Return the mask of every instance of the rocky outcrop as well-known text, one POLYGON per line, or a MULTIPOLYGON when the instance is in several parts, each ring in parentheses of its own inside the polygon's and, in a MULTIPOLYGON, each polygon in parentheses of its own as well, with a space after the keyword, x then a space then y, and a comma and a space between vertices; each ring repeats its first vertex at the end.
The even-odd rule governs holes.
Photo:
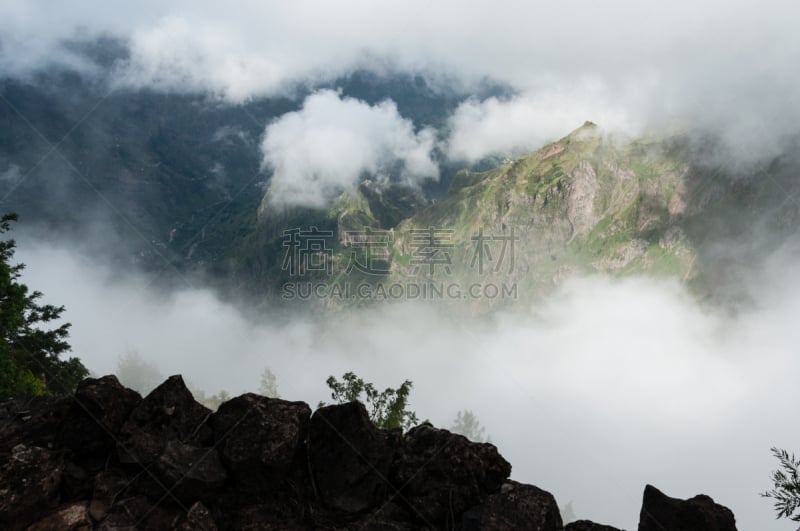
POLYGON ((565 531, 622 531, 614 527, 596 523, 586 520, 580 520, 567 524, 564 528, 565 531))
POLYGON ((486 443, 474 443, 462 436, 424 424, 410 430, 404 437, 392 477, 393 484, 400 486, 403 497, 421 519, 432 524, 440 524, 445 528, 452 528, 456 521, 460 522, 463 512, 487 499, 489 495, 499 491, 503 483, 510 475, 511 466, 497 451, 493 445, 486 443))
POLYGON ((64 464, 61 455, 43 448, 25 446, 21 444, 12 448, 10 457, 0 471, 0 528, 12 530, 22 529, 38 517, 55 508, 59 502, 59 492, 63 478, 64 464))
POLYGON ((510 480, 501 487, 500 492, 489 495, 482 505, 465 513, 463 523, 463 531, 497 531, 515 529, 534 529, 542 531, 558 531, 562 529, 562 520, 555 498, 549 493, 534 486, 521 484, 510 480))
MULTIPOLYGON (((356 402, 319 408, 313 415, 307 404, 247 394, 228 400, 214 413, 196 402, 179 375, 171 377, 144 398, 123 386, 112 376, 82 381, 74 397, 15 399, 0 404, 0 529, 14 531, 77 530, 324 530, 407 531, 423 529, 465 530, 614 531, 611 527, 580 520, 563 527, 555 497, 542 489, 510 480, 511 466, 490 443, 477 443, 426 423, 407 431, 379 429, 371 422, 364 406, 356 402)), ((650 486, 646 487, 639 530, 726 531, 736 529, 732 513, 703 495, 685 501, 669 498, 650 486)))
POLYGON ((356 513, 376 507, 387 499, 388 495, 397 493, 388 479, 401 437, 400 430, 382 430, 375 427, 370 420, 363 404, 355 402, 338 406, 327 406, 316 411, 311 419, 308 447, 308 457, 315 487, 322 501, 335 510, 356 513))
POLYGON ((736 531, 734 514, 727 508, 714 502, 712 498, 705 495, 699 495, 687 500, 683 500, 669 497, 651 485, 647 485, 644 492, 638 531, 736 531))

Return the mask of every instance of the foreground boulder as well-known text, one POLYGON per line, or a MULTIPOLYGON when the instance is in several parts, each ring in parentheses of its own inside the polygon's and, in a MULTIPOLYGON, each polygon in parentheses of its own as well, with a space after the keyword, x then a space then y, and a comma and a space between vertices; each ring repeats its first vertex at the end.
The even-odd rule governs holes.
POLYGON ((93 524, 89 516, 85 502, 76 502, 60 507, 44 518, 27 527, 25 531, 50 531, 54 530, 65 531, 89 531, 93 529, 93 524))
POLYGON ((58 505, 60 500, 60 489, 63 471, 63 462, 59 454, 42 448, 17 445, 12 451, 9 459, 0 469, 0 529, 12 531, 23 529, 31 522, 47 513, 58 505))
POLYGON ((154 467, 156 473, 162 484, 171 489, 171 494, 185 504, 190 504, 196 501, 209 501, 213 499, 226 480, 226 471, 221 462, 215 448, 199 448, 176 441, 169 441, 154 467))
POLYGON ((351 402, 347 404, 329 406, 318 409, 311 419, 308 448, 310 465, 313 472, 314 483, 323 501, 331 508, 351 513, 358 513, 374 507, 383 501, 393 489, 389 481, 389 475, 401 435, 400 430, 380 430, 370 420, 364 405, 358 402, 351 402))
POLYGON ((196 502, 188 511, 185 518, 177 528, 177 531, 219 531, 213 519, 209 510, 201 502, 196 502))
POLYGON ((269 398, 249 393, 232 399, 221 405, 211 420, 216 447, 220 450, 222 459, 238 484, 247 489, 263 491, 275 491, 286 478, 305 440, 311 411, 306 403, 269 398))
POLYGON ((441 525, 448 528, 456 526, 461 520, 460 515, 481 502, 486 496, 500 491, 500 487, 510 475, 511 466, 498 452, 492 444, 471 442, 467 438, 445 430, 437 429, 426 423, 411 429, 403 438, 392 478, 393 483, 400 491, 402 499, 423 523, 441 525))
POLYGON ((170 377, 144 398, 131 412, 121 429, 117 446, 120 462, 145 466, 155 463, 165 449, 168 441, 177 441, 199 447, 210 445, 212 441, 211 428, 205 424, 212 412, 195 401, 193 396, 185 385, 180 375, 170 377))
POLYGON ((600 524, 586 520, 577 520, 579 521, 571 522, 564 527, 564 531, 622 531, 619 529, 611 526, 600 524))
POLYGON ((72 450, 79 460, 91 460, 99 455, 105 455, 114 448, 121 429, 132 411, 143 400, 139 394, 121 385, 115 376, 110 375, 99 378, 87 378, 78 385, 75 396, 70 408, 68 420, 62 425, 61 430, 64 445, 72 450))
POLYGON ((528 529, 540 531, 561 531, 563 524, 555 498, 548 492, 534 486, 521 484, 514 481, 508 481, 501 487, 500 492, 488 496, 483 504, 464 513, 462 531, 499 531, 513 529, 528 529))
POLYGON ((687 500, 683 500, 669 497, 651 485, 645 487, 638 531, 736 531, 735 519, 733 514, 728 508, 718 504, 711 498, 705 495, 699 495, 687 500))
POLYGON ((70 417, 74 397, 57 397, 38 396, 30 398, 19 398, 7 400, 0 403, 0 455, 0 462, 7 460, 15 446, 22 444, 26 446, 35 446, 43 448, 61 447, 61 431, 63 426, 72 424, 70 417))

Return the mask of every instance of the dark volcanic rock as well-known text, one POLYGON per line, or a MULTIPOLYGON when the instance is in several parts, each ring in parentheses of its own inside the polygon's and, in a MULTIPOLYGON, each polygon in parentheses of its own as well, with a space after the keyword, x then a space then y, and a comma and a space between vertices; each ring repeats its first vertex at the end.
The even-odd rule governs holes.
POLYGON ((484 496, 497 492, 510 474, 511 466, 497 451, 496 447, 487 443, 474 443, 462 436, 424 424, 410 430, 403 438, 392 479, 397 488, 401 490, 404 499, 417 516, 425 522, 431 524, 454 526, 461 521, 460 515, 466 510, 479 504, 484 496))
POLYGON ((0 452, 7 451, 18 444, 48 448, 68 448, 78 459, 105 455, 114 445, 114 440, 131 411, 142 400, 138 393, 122 386, 114 376, 106 376, 99 379, 86 379, 79 383, 75 397, 35 397, 28 399, 17 399, 5 401, 0 406, 0 425, 5 426, 0 436, 0 452))
MULTIPOLYGON (((62 478, 61 492, 63 497, 68 500, 89 499, 92 492, 94 471, 88 471, 84 468, 68 460, 65 460, 62 478)), ((100 457, 106 457, 101 455, 100 457)))
POLYGON ((211 445, 212 439, 211 428, 205 424, 211 414, 210 410, 196 402, 180 375, 170 377, 145 397, 131 413, 120 431, 120 438, 117 449, 121 462, 138 464, 145 466, 154 463, 164 450, 167 441, 173 440, 197 446, 211 445))
POLYGON ((134 496, 116 500, 106 516, 96 527, 97 530, 108 531, 161 531, 170 530, 177 526, 182 518, 181 512, 163 504, 157 504, 143 496, 134 496))
MULTIPOLYGON (((478 443, 426 423, 407 432, 379 429, 372 423, 363 404, 356 402, 320 408, 312 415, 308 404, 246 394, 223 403, 215 414, 195 401, 179 375, 171 377, 144 398, 121 385, 114 376, 81 381, 74 397, 40 397, 0 401, 0 531, 90 530, 227 531, 299 530, 343 531, 353 529, 365 531, 459 530, 620 531, 612 527, 581 520, 563 527, 554 496, 540 488, 508 480, 512 468, 492 444, 478 443)), ((638 531, 736 531, 732 512, 703 494, 687 500, 670 498, 653 487, 646 486, 638 531)))
POLYGON ((733 513, 727 508, 714 502, 712 498, 705 495, 699 495, 687 500, 683 500, 667 496, 651 485, 645 487, 638 531, 736 531, 735 519, 733 513))
POLYGON ((73 401, 73 397, 52 397, 38 396, 29 398, 19 398, 7 400, 0 403, 0 453, 0 457, 6 458, 10 455, 12 448, 20 444, 45 448, 52 448, 60 446, 60 436, 61 428, 70 415, 73 401))
POLYGON ((94 457, 107 454, 114 447, 121 428, 132 411, 143 400, 139 394, 121 385, 115 376, 109 375, 98 379, 90 378, 84 380, 78 385, 74 400, 71 405, 68 419, 61 428, 63 444, 80 457, 94 457))
POLYGON ((200 502, 196 502, 191 507, 187 513, 185 520, 177 527, 177 531, 218 531, 218 528, 209 510, 200 502))
POLYGON ((58 508, 54 512, 38 521, 26 528, 26 531, 90 531, 94 527, 87 511, 87 503, 83 501, 66 505, 58 508))
POLYGON ((63 463, 60 455, 42 448, 18 445, 12 449, 10 458, 0 469, 0 529, 12 531, 22 529, 57 506, 60 500, 59 493, 63 470, 63 463))
POLYGON ((271 491, 277 488, 285 479, 305 440, 311 410, 307 404, 264 397, 249 393, 232 399, 222 404, 211 419, 216 445, 220 450, 222 460, 236 479, 244 488, 271 491))
POLYGON ((620 529, 610 526, 600 524, 596 523, 586 520, 579 520, 568 524, 564 527, 564 531, 621 531, 620 529))
POLYGON ((216 448, 198 448, 175 441, 170 441, 154 467, 159 478, 164 486, 171 490, 172 494, 184 503, 192 503, 198 500, 203 501, 208 501, 214 498, 219 488, 224 484, 226 477, 226 472, 221 463, 216 448))
POLYGON ((309 529, 325 529, 314 526, 303 525, 300 521, 290 516, 277 514, 271 505, 254 505, 243 508, 236 516, 234 526, 230 528, 239 531, 303 531, 309 529))
POLYGON ((526 529, 542 531, 560 531, 562 527, 562 521, 556 501, 552 494, 534 486, 521 484, 514 481, 508 481, 501 488, 500 492, 488 496, 483 504, 468 511, 464 514, 462 530, 467 531, 499 531, 513 529, 526 529))
POLYGON ((419 518, 407 507, 402 503, 400 495, 395 497, 352 523, 349 527, 357 529, 362 529, 366 531, 373 531, 416 530, 420 529, 419 518))
POLYGON ((309 434, 309 460, 315 484, 322 499, 329 507, 351 513, 357 513, 375 506, 383 501, 389 492, 393 492, 389 479, 389 473, 401 435, 399 430, 380 430, 370 420, 364 405, 357 401, 345 404, 329 406, 318 409, 311 419, 309 434))
POLYGON ((91 517, 96 521, 100 521, 107 515, 115 500, 122 498, 125 490, 130 486, 131 480, 120 470, 112 469, 100 472, 94 479, 94 485, 92 497, 88 509, 91 517))

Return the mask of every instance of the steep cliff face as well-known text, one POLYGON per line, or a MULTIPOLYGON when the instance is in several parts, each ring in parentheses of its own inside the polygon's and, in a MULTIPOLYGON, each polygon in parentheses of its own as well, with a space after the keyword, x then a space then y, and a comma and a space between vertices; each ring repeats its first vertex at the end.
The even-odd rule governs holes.
MULTIPOLYGON (((475 442, 425 423, 406 432, 378 429, 370 421, 364 406, 357 402, 324 407, 312 412, 307 404, 247 394, 228 400, 213 413, 195 401, 179 376, 172 376, 144 398, 119 384, 114 376, 83 380, 74 397, 8 400, 0 405, 0 528, 11 530, 251 530, 487 530, 615 530, 586 520, 564 526, 554 496, 542 489, 510 480, 511 466, 492 444, 475 442)), ((734 514, 705 495, 686 501, 670 498, 649 485, 645 490, 639 529, 667 531, 735 531, 734 514)))
MULTIPOLYGON (((699 274, 692 269, 696 253, 681 225, 687 210, 687 182, 692 172, 686 140, 679 137, 621 142, 605 135, 594 124, 588 123, 566 137, 529 155, 482 174, 463 171, 456 177, 448 197, 405 221, 398 229, 398 233, 405 234, 428 227, 448 229, 453 243, 453 275, 467 282, 483 282, 494 279, 518 283, 525 293, 542 294, 571 275, 598 272, 612 274, 645 273, 691 279, 699 274), (480 252, 476 238, 480 233, 489 238, 487 245, 494 263, 488 275, 474 267, 476 254, 480 252), (492 254, 492 241, 510 242, 513 234, 514 264, 497 264, 502 249, 492 254)), ((401 238, 394 249, 400 258, 410 254, 409 241, 401 238)), ((410 270, 398 267, 397 277, 409 276, 410 270)), ((692 203, 697 212, 703 209, 692 203)))

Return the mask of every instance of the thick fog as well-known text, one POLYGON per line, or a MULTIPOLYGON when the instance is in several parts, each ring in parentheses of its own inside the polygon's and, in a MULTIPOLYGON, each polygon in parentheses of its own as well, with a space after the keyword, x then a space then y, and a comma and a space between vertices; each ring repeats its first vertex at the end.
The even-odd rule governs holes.
POLYGON ((514 467, 513 477, 552 491, 563 508, 571 500, 577 516, 635 530, 644 485, 651 482, 673 496, 688 497, 703 491, 734 510, 741 529, 789 529, 787 522, 773 523, 771 503, 757 494, 769 487, 768 473, 776 466, 768 449, 774 445, 793 448, 800 439, 800 426, 795 422, 800 336, 795 320, 800 310, 800 290, 788 254, 779 254, 761 271, 754 304, 734 314, 701 306, 679 283, 635 278, 614 281, 598 277, 570 282, 544 303, 512 313, 457 321, 430 306, 395 304, 312 317, 255 316, 198 288, 165 293, 134 272, 124 276, 99 264, 98 257, 80 256, 56 244, 24 243, 18 257, 28 264, 23 280, 45 292, 47 301, 67 305, 66 319, 72 322, 72 349, 97 375, 115 371, 121 355, 134 351, 165 374, 180 373, 197 388, 213 393, 225 388, 230 394, 258 390, 260 373, 268 367, 276 374, 281 397, 316 403, 327 398, 325 378, 352 370, 381 387, 398 386, 405 377, 415 382, 410 404, 419 417, 448 428, 460 409, 473 409, 495 444, 514 467))

